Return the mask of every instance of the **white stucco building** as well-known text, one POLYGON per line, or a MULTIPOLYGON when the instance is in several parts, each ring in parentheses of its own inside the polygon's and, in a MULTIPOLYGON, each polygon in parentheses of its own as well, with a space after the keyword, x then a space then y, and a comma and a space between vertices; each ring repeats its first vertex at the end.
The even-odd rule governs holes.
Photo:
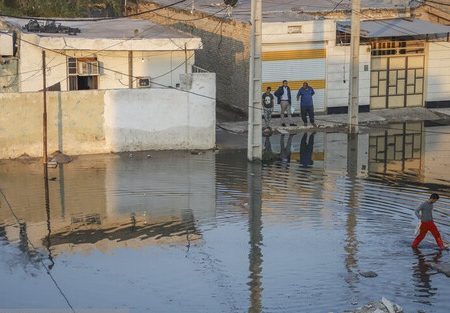
POLYGON ((0 92, 29 92, 42 90, 42 51, 46 51, 47 86, 51 90, 67 91, 72 90, 127 88, 177 86, 180 82, 180 74, 190 73, 195 60, 194 50, 201 49, 201 39, 180 31, 154 24, 148 21, 124 18, 98 21, 93 20, 61 21, 49 21, 37 20, 33 25, 28 19, 0 18, 0 55, 2 59, 0 66, 0 92))
MULTIPOLYGON (((374 109, 422 106, 432 107, 450 105, 450 44, 448 37, 450 27, 416 19, 398 18, 362 21, 361 28, 359 99, 360 110, 367 111, 374 109)), ((298 89, 305 80, 316 89, 315 106, 317 110, 332 113, 343 113, 347 111, 350 80, 350 48, 349 44, 350 22, 346 20, 319 20, 276 22, 263 22, 263 86, 274 86, 284 79, 289 80, 292 89, 298 89)))
POLYGON ((44 76, 46 80, 46 98, 48 133, 48 152, 59 150, 69 155, 148 150, 212 149, 215 145, 215 131, 216 83, 215 74, 193 67, 195 60, 195 51, 202 48, 201 38, 146 21, 133 19, 45 21, 10 18, 0 18, 0 146, 0 158, 16 158, 24 153, 37 157, 42 155, 43 103, 44 76), (45 77, 43 73, 43 57, 45 57, 45 77))

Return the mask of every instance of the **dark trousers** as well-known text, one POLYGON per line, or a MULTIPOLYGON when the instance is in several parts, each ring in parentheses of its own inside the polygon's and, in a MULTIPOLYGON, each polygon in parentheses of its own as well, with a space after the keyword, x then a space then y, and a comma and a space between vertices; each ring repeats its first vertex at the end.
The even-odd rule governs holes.
POLYGON ((311 123, 314 123, 314 108, 312 107, 301 107, 301 117, 304 123, 307 123, 307 115, 309 115, 309 119, 311 123))

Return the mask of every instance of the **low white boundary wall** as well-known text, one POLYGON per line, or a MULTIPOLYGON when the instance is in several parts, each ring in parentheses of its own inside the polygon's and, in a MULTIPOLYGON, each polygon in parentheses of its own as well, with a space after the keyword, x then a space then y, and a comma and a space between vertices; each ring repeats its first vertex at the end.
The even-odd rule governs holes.
MULTIPOLYGON (((191 82, 186 88, 188 92, 178 89, 165 89, 161 88, 98 90, 62 92, 48 92, 48 153, 58 150, 71 155, 147 150, 209 149, 215 147, 215 73, 194 73, 191 82)), ((42 93, 10 93, 0 94, 0 159, 17 157, 24 153, 34 156, 42 156, 42 122, 43 100, 42 93)))

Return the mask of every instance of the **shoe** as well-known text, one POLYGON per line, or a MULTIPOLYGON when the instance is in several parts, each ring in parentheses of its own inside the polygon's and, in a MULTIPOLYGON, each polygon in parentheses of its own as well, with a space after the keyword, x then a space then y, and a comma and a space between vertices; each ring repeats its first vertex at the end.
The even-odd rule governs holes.
POLYGON ((290 126, 297 126, 297 124, 293 123, 291 123, 290 126))
POLYGON ((304 126, 307 127, 307 123, 304 123, 304 126))
POLYGON ((313 123, 312 122, 313 127, 317 127, 317 124, 313 123))
POLYGON ((284 123, 282 123, 281 126, 284 127, 287 125, 284 123))

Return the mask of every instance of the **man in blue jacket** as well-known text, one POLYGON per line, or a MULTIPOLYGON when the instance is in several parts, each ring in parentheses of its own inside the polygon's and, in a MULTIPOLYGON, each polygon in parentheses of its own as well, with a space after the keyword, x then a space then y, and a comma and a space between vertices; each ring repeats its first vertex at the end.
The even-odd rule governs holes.
POLYGON ((309 119, 311 123, 314 127, 318 127, 317 126, 314 121, 314 115, 313 98, 312 98, 315 93, 313 88, 309 86, 307 82, 304 82, 302 87, 299 90, 297 94, 297 102, 300 98, 300 103, 301 117, 303 121, 305 126, 307 126, 307 114, 309 117, 309 119))
POLYGON ((290 126, 295 126, 297 125, 292 122, 291 109, 291 91, 289 86, 287 80, 283 80, 283 85, 278 88, 275 92, 274 94, 277 98, 277 102, 280 106, 280 114, 281 118, 282 126, 286 126, 285 119, 285 113, 287 110, 288 120, 290 126))

